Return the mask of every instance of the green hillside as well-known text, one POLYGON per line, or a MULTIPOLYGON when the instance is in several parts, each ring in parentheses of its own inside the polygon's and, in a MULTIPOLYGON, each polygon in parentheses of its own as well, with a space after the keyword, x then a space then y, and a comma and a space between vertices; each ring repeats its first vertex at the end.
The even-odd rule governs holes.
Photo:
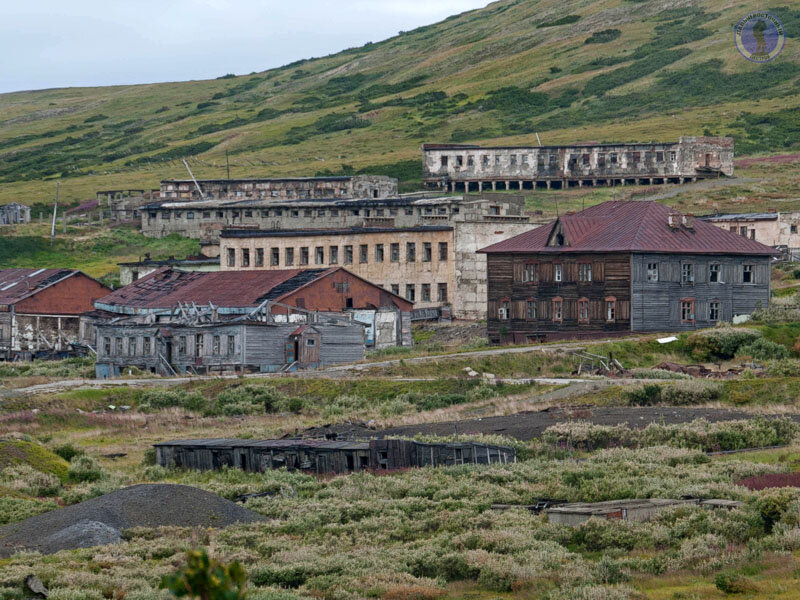
POLYGON ((62 178, 61 195, 69 202, 91 198, 95 189, 156 187, 159 179, 186 175, 179 159, 189 155, 196 176, 217 178, 225 173, 225 154, 229 153, 233 176, 267 176, 368 171, 399 176, 407 189, 419 182, 419 146, 426 141, 533 143, 537 131, 544 143, 598 140, 674 140, 681 134, 717 134, 735 136, 738 155, 787 152, 800 148, 800 50, 796 42, 800 24, 800 0, 765 6, 781 18, 789 35, 782 55, 769 64, 752 64, 739 55, 733 43, 732 27, 750 8, 714 0, 705 2, 608 0, 597 1, 504 0, 377 43, 251 75, 203 81, 115 87, 57 89, 0 95, 0 201, 47 202, 52 196, 55 179, 62 178))

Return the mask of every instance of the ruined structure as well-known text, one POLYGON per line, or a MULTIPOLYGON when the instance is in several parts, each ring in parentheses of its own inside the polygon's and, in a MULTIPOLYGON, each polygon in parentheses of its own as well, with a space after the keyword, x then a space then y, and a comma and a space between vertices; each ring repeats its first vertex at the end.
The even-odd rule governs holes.
POLYGON ((758 242, 695 219, 690 215, 682 215, 659 203, 643 202, 606 202, 575 214, 568 214, 547 225, 480 250, 488 256, 488 334, 491 342, 523 342, 544 339, 587 337, 635 331, 677 331, 709 327, 752 312, 758 305, 768 306, 770 298, 770 263, 775 250, 758 242))
POLYGON ((731 510, 743 506, 742 502, 720 499, 714 499, 702 500, 697 498, 683 499, 670 499, 646 498, 644 499, 632 499, 616 500, 592 503, 571 503, 558 505, 547 509, 548 521, 552 523, 573 526, 577 526, 592 518, 611 520, 639 522, 648 520, 664 510, 690 505, 703 507, 709 509, 722 509, 731 510))
POLYGON ((227 466, 255 472, 263 472, 270 469, 283 468, 292 471, 300 470, 312 473, 345 473, 366 470, 388 470, 415 467, 473 464, 504 464, 517 462, 514 448, 471 442, 425 443, 411 440, 389 439, 362 441, 348 441, 307 439, 254 440, 232 439, 197 439, 193 440, 179 440, 155 444, 157 464, 166 467, 175 467, 199 470, 217 470, 227 466))
POLYGON ((80 328, 80 314, 92 310, 94 300, 106 295, 111 290, 79 271, 67 269, 0 269, 0 360, 64 357, 75 351, 73 344, 81 343, 80 328))
POLYGON ((120 270, 120 282, 122 286, 128 285, 149 274, 163 267, 168 267, 184 271, 213 272, 220 270, 219 257, 213 258, 202 256, 190 256, 183 259, 177 259, 173 257, 161 260, 151 259, 148 253, 142 260, 135 262, 118 263, 120 270))
POLYGON ((705 221, 723 229, 760 242, 782 251, 786 258, 797 260, 800 256, 800 212, 784 212, 770 211, 761 213, 739 213, 710 215, 699 218, 705 221))
POLYGON ((397 179, 383 176, 360 175, 358 176, 344 176, 277 178, 213 179, 198 180, 196 186, 194 180, 162 180, 159 194, 162 200, 178 201, 234 199, 273 199, 277 200, 296 199, 313 199, 384 198, 397 196, 397 179), (198 184, 203 193, 203 198, 197 188, 198 184))
POLYGON ((356 361, 363 358, 365 345, 378 348, 412 344, 410 318, 413 304, 341 268, 244 272, 187 272, 162 268, 96 301, 95 308, 103 312, 99 323, 93 319, 98 349, 98 376, 111 376, 128 365, 156 371, 273 371, 356 361))
POLYGON ((160 196, 159 190, 128 189, 120 189, 118 190, 101 190, 96 192, 96 197, 98 216, 101 220, 108 218, 113 223, 138 222, 141 218, 141 208, 146 205, 158 200, 160 196))
POLYGON ((525 223, 530 220, 524 213, 524 198, 512 196, 506 199, 478 197, 428 197, 424 195, 407 196, 376 199, 343 199, 299 200, 262 199, 242 200, 164 201, 148 205, 142 219, 142 233, 149 237, 162 237, 174 233, 204 241, 218 242, 220 231, 225 228, 276 229, 323 229, 361 227, 411 227, 449 224, 459 222, 525 223))
POLYGON ((509 190, 576 187, 606 185, 684 183, 707 177, 733 176, 734 141, 730 137, 692 137, 682 136, 679 142, 654 143, 600 144, 591 143, 560 146, 493 147, 447 144, 427 144, 423 146, 423 181, 428 187, 454 191, 509 190))
POLYGON ((11 203, 6 205, 0 206, 0 225, 9 225, 22 224, 30 222, 30 207, 19 203, 11 203))

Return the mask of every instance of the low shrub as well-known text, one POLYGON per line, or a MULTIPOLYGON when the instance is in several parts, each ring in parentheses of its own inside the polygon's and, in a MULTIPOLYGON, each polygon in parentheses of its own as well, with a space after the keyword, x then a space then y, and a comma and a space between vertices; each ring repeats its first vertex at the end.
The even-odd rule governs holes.
POLYGON ((628 404, 636 406, 648 406, 656 404, 661 400, 661 387, 657 384, 646 384, 646 385, 634 388, 625 392, 625 396, 628 402, 628 404))
POLYGON ((53 496, 57 495, 61 487, 61 482, 56 476, 44 473, 37 470, 26 464, 21 464, 10 467, 7 467, 0 472, 0 485, 7 488, 28 496, 53 496))
POLYGON ((692 358, 699 361, 705 361, 719 359, 729 359, 735 356, 740 347, 751 344, 763 335, 757 330, 745 328, 719 327, 690 335, 685 341, 685 348, 692 358))
POLYGON ((71 462, 68 471, 68 480, 74 483, 94 482, 103 479, 106 475, 95 459, 85 455, 75 456, 71 462))
POLYGON ((767 374, 773 377, 796 377, 800 376, 800 360, 785 358, 787 359, 772 360, 767 362, 766 368, 767 374))
POLYGON ((779 360, 789 358, 789 350, 784 346, 775 342, 761 338, 759 338, 750 343, 739 347, 736 353, 737 356, 748 356, 760 361, 773 360, 779 360))
POLYGON ((140 409, 144 410, 151 409, 182 408, 189 411, 198 412, 205 410, 208 406, 208 402, 200 393, 183 390, 160 389, 146 390, 140 397, 140 409))
POLYGON ((715 578, 715 585, 717 589, 726 594, 731 594, 750 593, 758 591, 758 587, 750 580, 737 573, 718 573, 715 578))
POLYGON ((690 380, 688 381, 680 381, 664 387, 661 392, 661 401, 666 404, 675 405, 684 405, 701 404, 715 401, 720 399, 723 389, 722 385, 718 383, 700 380, 690 380))
POLYGON ((21 521, 33 516, 56 509, 58 506, 53 500, 41 501, 12 497, 0 496, 0 526, 21 521))
POLYGON ((53 450, 53 452, 68 462, 69 462, 76 456, 84 454, 83 450, 75 448, 74 444, 68 443, 63 445, 55 447, 53 450))

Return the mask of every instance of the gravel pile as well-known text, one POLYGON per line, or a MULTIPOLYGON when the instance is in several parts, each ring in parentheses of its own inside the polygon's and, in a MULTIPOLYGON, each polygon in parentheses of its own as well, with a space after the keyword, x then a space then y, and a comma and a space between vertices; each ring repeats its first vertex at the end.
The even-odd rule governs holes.
POLYGON ((183 527, 223 527, 237 523, 246 523, 263 520, 262 516, 214 494, 189 486, 165 484, 143 484, 126 488, 74 505, 35 516, 23 521, 0 527, 0 557, 8 556, 19 550, 34 550, 47 554, 64 550, 120 542, 122 530, 134 527, 178 526, 183 527))

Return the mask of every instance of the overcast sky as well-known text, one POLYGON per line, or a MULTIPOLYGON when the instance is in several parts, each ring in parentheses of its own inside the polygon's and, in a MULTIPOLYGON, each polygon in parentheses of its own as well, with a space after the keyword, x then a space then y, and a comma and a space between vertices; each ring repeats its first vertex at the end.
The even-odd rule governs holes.
POLYGON ((382 39, 487 4, 490 0, 22 0, 0 0, 0 92, 71 86, 91 86, 213 78, 228 73, 245 74, 287 64, 298 59, 323 56, 339 50, 382 39))

